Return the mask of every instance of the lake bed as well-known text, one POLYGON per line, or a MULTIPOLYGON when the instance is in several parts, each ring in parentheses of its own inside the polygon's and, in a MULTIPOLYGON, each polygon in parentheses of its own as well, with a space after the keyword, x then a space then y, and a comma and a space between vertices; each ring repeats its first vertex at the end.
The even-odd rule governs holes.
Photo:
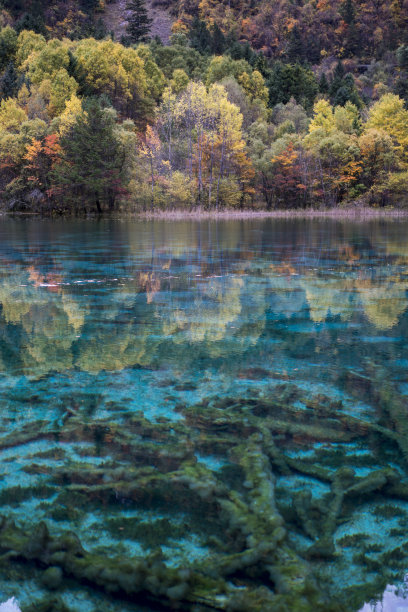
POLYGON ((168 609, 203 610, 289 610, 356 611, 380 599, 388 584, 404 590, 404 577, 408 570, 408 386, 406 373, 408 361, 408 222, 376 219, 362 223, 332 219, 138 220, 55 220, 1 218, 0 223, 0 396, 1 602, 15 595, 24 611, 42 609, 52 600, 52 610, 135 611, 168 609))

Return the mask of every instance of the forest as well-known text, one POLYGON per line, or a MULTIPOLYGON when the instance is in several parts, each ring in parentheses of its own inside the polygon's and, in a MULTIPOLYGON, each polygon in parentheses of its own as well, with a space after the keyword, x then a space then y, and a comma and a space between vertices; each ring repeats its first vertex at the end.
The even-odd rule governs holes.
POLYGON ((405 207, 408 177, 408 3, 403 0, 297 0, 255 1, 229 0, 153 0, 153 4, 170 15, 173 29, 168 43, 151 34, 152 18, 144 0, 129 0, 124 7, 127 24, 125 36, 109 29, 109 4, 102 0, 1 0, 0 5, 0 184, 2 210, 60 214, 209 209, 294 209, 346 207, 352 205, 405 207))

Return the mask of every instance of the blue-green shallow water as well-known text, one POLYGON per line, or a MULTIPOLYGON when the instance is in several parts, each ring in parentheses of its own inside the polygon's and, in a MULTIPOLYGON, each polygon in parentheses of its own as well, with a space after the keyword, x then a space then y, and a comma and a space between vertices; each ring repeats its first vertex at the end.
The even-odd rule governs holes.
POLYGON ((200 610, 358 610, 380 599, 388 583, 402 589, 408 568, 408 338, 408 222, 279 221, 273 220, 215 222, 0 220, 0 514, 9 520, 0 529, 0 601, 17 595, 23 610, 132 611, 167 609, 200 610), (76 533, 76 545, 64 543, 68 531, 76 533))

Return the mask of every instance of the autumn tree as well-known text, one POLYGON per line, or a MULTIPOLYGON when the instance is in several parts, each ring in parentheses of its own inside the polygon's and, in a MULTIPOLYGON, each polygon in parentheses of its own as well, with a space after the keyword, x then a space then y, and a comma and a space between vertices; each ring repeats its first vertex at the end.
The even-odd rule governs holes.
POLYGON ((4 70, 9 63, 13 61, 16 50, 17 44, 17 35, 16 31, 9 26, 0 29, 0 70, 4 70))
MULTIPOLYGON (((238 203, 250 190, 250 183, 253 177, 253 170, 245 148, 242 131, 242 116, 237 106, 228 101, 225 89, 220 84, 213 84, 208 89, 201 83, 190 83, 185 90, 171 102, 167 100, 167 113, 171 113, 172 121, 177 123, 185 136, 187 164, 185 168, 190 180, 194 177, 196 181, 198 202, 206 206, 217 206, 228 201, 238 203)), ((166 124, 169 129, 169 116, 167 115, 166 124)), ((175 155, 173 150, 173 160, 175 155)))
POLYGON ((408 112, 405 107, 403 100, 394 94, 385 94, 379 101, 374 104, 370 110, 368 120, 366 125, 366 129, 376 128, 383 131, 390 136, 394 144, 395 151, 403 166, 407 168, 408 160, 408 112))
POLYGON ((350 103, 344 107, 333 108, 327 100, 319 100, 314 106, 314 114, 309 126, 309 132, 303 140, 303 145, 310 156, 313 167, 313 184, 312 191, 315 197, 319 198, 327 206, 335 206, 340 199, 348 197, 350 193, 356 194, 355 189, 362 171, 362 166, 358 144, 356 121, 358 117, 358 109, 350 103))
POLYGON ((358 49, 359 39, 356 23, 356 9, 353 0, 343 0, 339 10, 341 16, 342 16, 345 26, 345 51, 348 56, 353 56, 358 49))
POLYGON ((95 95, 106 94, 120 112, 144 125, 152 112, 154 103, 149 94, 147 76, 144 66, 144 60, 135 49, 126 47, 110 40, 97 41, 92 39, 79 41, 74 50, 74 56, 78 63, 78 68, 83 73, 88 95, 95 95))
POLYGON ((287 207, 297 207, 301 204, 304 206, 306 202, 306 186, 302 181, 300 159, 300 154, 295 148, 293 140, 289 140, 281 153, 275 154, 271 159, 273 178, 273 191, 275 204, 287 207))
POLYGON ((157 131, 152 126, 148 125, 145 133, 141 140, 139 150, 139 154, 148 161, 150 172, 151 194, 151 209, 154 205, 155 175, 156 177, 155 169, 161 150, 161 142, 157 131))
POLYGON ((51 172, 60 161, 61 151, 61 147, 59 143, 59 136, 56 134, 51 134, 39 139, 33 139, 30 145, 27 146, 26 152, 24 159, 23 176, 29 188, 35 188, 41 191, 42 195, 48 200, 52 197, 51 178, 51 172))

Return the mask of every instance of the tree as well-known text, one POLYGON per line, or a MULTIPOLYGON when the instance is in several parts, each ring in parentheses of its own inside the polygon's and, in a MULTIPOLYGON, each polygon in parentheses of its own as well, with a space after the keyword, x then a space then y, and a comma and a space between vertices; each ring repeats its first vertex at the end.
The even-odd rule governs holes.
POLYGON ((341 6, 339 11, 344 21, 346 29, 345 34, 345 50, 347 55, 351 56, 355 53, 358 48, 359 43, 359 39, 358 32, 356 26, 356 12, 353 0, 344 0, 341 6))
POLYGON ((356 13, 354 5, 353 0, 344 0, 341 5, 339 11, 343 19, 347 25, 348 25, 352 24, 355 20, 356 13))
POLYGON ((398 67, 406 70, 408 67, 408 45, 401 45, 397 50, 396 55, 398 66, 398 67))
POLYGON ((312 106, 315 98, 318 92, 318 84, 315 76, 311 70, 298 64, 284 64, 280 62, 275 62, 272 69, 271 74, 267 81, 267 86, 269 90, 269 105, 272 107, 279 103, 287 103, 293 97, 298 103, 303 104, 307 110, 312 106))
POLYGON ((306 187, 302 182, 299 160, 299 154, 296 150, 292 141, 289 141, 286 147, 281 153, 274 155, 271 159, 274 177, 273 186, 276 203, 291 207, 298 206, 300 202, 305 203, 306 187))
POLYGON ((353 76, 348 72, 344 77, 340 86, 332 97, 333 104, 337 106, 338 105, 345 105, 348 101, 355 105, 358 109, 362 107, 362 102, 360 97, 356 89, 353 76))
POLYGON ((302 62, 304 58, 304 52, 303 43, 299 29, 296 25, 290 32, 289 41, 287 52, 287 55, 290 62, 302 62))
POLYGON ((352 73, 346 73, 343 65, 340 60, 336 66, 332 80, 330 84, 329 93, 332 102, 335 106, 340 105, 345 105, 348 100, 358 108, 362 108, 362 101, 356 89, 354 79, 352 73))
POLYGON ((226 40, 224 35, 216 22, 212 28, 211 50, 212 52, 217 55, 224 53, 226 46, 226 40))
POLYGON ((66 102, 64 110, 55 121, 58 127, 59 134, 61 135, 71 130, 75 124, 77 120, 78 116, 83 115, 84 112, 82 108, 81 100, 74 94, 70 99, 66 102))
POLYGON ((199 52, 204 54, 209 53, 212 45, 212 39, 211 34, 207 28, 205 22, 196 17, 193 22, 189 33, 191 44, 191 46, 199 52))
POLYGON ((305 110, 301 105, 297 104, 295 100, 292 97, 287 104, 279 104, 274 107, 272 117, 274 125, 278 125, 283 123, 289 121, 293 124, 297 133, 306 132, 309 124, 309 119, 305 110))
POLYGON ((156 103, 160 100, 166 85, 166 80, 163 73, 154 61, 152 54, 148 46, 144 44, 139 44, 136 50, 136 54, 143 60, 143 68, 146 75, 147 91, 150 97, 154 99, 156 103))
POLYGON ((16 70, 13 62, 11 61, 8 65, 0 81, 0 90, 1 98, 5 99, 16 96, 18 90, 19 80, 19 76, 16 70))
POLYGON ((46 136, 40 140, 35 138, 27 148, 24 158, 24 163, 23 174, 28 185, 39 189, 44 192, 48 191, 50 187, 50 172, 59 161, 61 150, 59 143, 59 138, 57 134, 52 134, 46 136))
POLYGON ((392 140, 390 136, 381 130, 370 128, 365 133, 360 136, 358 144, 363 162, 363 172, 360 181, 364 183, 367 188, 371 188, 377 184, 383 183, 386 179, 390 171, 395 165, 395 153, 392 140))
POLYGON ((6 130, 10 132, 18 132, 20 128, 22 123, 27 120, 27 116, 24 110, 20 108, 16 101, 11 98, 6 99, 8 100, 2 100, 0 106, 0 130, 6 130))
POLYGON ((209 85, 221 81, 224 77, 233 76, 238 81, 241 75, 245 73, 248 75, 252 73, 252 67, 244 60, 234 60, 226 55, 224 56, 216 56, 212 58, 208 66, 206 74, 206 84, 209 85))
POLYGON ((45 39, 42 35, 29 31, 23 30, 19 35, 17 40, 16 55, 15 54, 17 68, 20 68, 33 52, 38 52, 42 50, 47 44, 45 39))
POLYGON ((390 136, 394 144, 394 148, 401 161, 406 165, 408 164, 408 111, 404 106, 404 100, 393 94, 386 94, 370 109, 369 116, 366 126, 368 130, 372 128, 383 131, 390 136))
POLYGON ((328 93, 329 91, 329 84, 327 80, 326 74, 323 72, 320 78, 319 83, 319 92, 324 95, 328 93))
POLYGON ((172 92, 178 94, 186 88, 189 82, 188 76, 184 70, 180 69, 176 69, 173 73, 173 76, 169 84, 172 92))
POLYGON ((334 71, 333 78, 330 84, 329 93, 333 98, 337 91, 342 85, 345 74, 345 70, 342 62, 338 61, 334 71))
POLYGON ((148 161, 150 169, 151 193, 151 209, 154 205, 155 172, 155 162, 160 154, 161 148, 161 143, 157 133, 149 124, 146 129, 146 132, 141 142, 139 151, 142 157, 146 158, 148 161))
POLYGON ((349 103, 344 107, 333 108, 327 100, 319 100, 314 106, 314 115, 309 125, 309 134, 303 139, 303 143, 313 163, 313 196, 321 199, 325 205, 335 205, 339 199, 347 197, 351 193, 356 195, 356 186, 362 171, 362 167, 355 126, 359 119, 358 111, 356 107, 349 103))
POLYGON ((126 5, 126 10, 130 13, 128 17, 128 24, 126 29, 130 43, 144 42, 148 39, 152 23, 152 19, 149 17, 144 0, 129 0, 126 5))
POLYGON ((85 211, 89 205, 99 213, 103 212, 104 204, 110 210, 114 209, 116 198, 123 190, 123 178, 122 171, 124 163, 124 152, 121 147, 115 132, 115 114, 113 109, 102 108, 99 102, 95 100, 91 100, 86 107, 84 114, 78 116, 72 129, 62 135, 60 142, 62 150, 61 163, 56 166, 53 172, 54 189, 70 204, 76 206, 83 204, 85 211))
POLYGON ((323 99, 317 101, 314 106, 313 110, 314 114, 312 119, 309 125, 309 133, 311 134, 318 130, 324 137, 332 133, 335 129, 333 108, 328 101, 323 99))
POLYGON ((139 55, 137 50, 109 40, 97 41, 93 39, 86 39, 78 42, 74 51, 74 55, 78 62, 78 67, 83 74, 88 96, 106 94, 118 110, 128 117, 138 120, 143 124, 147 116, 151 111, 153 101, 147 97, 148 93, 147 75, 144 66, 144 60, 139 55))
POLYGON ((17 33, 9 26, 8 26, 0 30, 0 70, 3 70, 12 59, 15 53, 17 45, 17 33))

